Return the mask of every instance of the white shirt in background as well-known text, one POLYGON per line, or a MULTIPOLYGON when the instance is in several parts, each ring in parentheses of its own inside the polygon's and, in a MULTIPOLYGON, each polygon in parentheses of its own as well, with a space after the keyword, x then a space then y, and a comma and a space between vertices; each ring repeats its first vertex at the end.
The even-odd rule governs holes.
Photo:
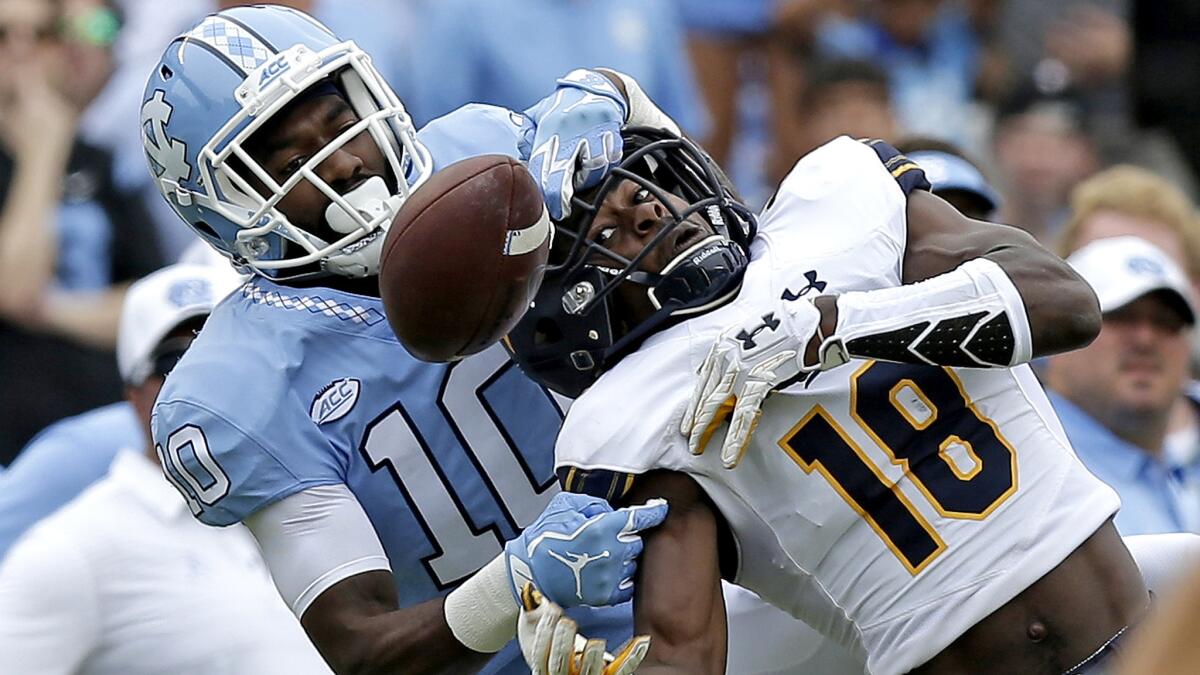
POLYGON ((313 673, 330 672, 276 592, 252 538, 243 527, 213 528, 198 523, 149 457, 126 450, 116 456, 108 475, 25 535, 0 565, 0 652, 5 672, 51 675, 60 673, 146 675, 313 673))

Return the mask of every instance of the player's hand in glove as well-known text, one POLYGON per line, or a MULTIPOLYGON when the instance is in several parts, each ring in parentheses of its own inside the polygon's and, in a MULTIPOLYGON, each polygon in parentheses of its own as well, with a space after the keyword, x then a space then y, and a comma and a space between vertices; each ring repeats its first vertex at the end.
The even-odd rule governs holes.
POLYGON ((722 332, 701 366, 698 381, 682 419, 681 432, 689 439, 689 447, 693 454, 701 454, 716 425, 728 416, 729 426, 721 452, 722 463, 727 468, 733 468, 740 462, 759 419, 762 404, 769 393, 797 381, 802 376, 814 371, 831 369, 848 361, 838 341, 825 341, 818 335, 821 313, 810 300, 800 299, 785 302, 779 309, 764 313, 722 332), (818 356, 814 363, 805 365, 805 355, 814 339, 818 341, 818 356))
POLYGON ((562 607, 546 599, 530 584, 526 584, 521 593, 521 610, 517 628, 517 634, 522 653, 533 675, 628 675, 635 672, 649 649, 650 637, 644 635, 634 636, 614 655, 606 652, 606 642, 601 639, 587 639, 578 634, 576 623, 564 614, 562 607))
POLYGON ((530 580, 542 594, 559 605, 569 607, 580 605, 603 606, 629 601, 633 594, 633 578, 643 546, 639 531, 662 524, 669 508, 664 500, 654 499, 643 504, 614 510, 603 500, 590 496, 564 492, 556 495, 539 518, 505 546, 505 556, 514 593, 519 603, 521 587, 530 580))
POLYGON ((628 103, 610 79, 593 70, 577 69, 558 80, 556 91, 524 112, 536 125, 528 167, 529 171, 540 185, 550 217, 554 220, 561 220, 570 214, 572 197, 576 190, 591 187, 599 183, 612 165, 620 161, 622 154, 622 142, 620 131, 628 116, 628 103))

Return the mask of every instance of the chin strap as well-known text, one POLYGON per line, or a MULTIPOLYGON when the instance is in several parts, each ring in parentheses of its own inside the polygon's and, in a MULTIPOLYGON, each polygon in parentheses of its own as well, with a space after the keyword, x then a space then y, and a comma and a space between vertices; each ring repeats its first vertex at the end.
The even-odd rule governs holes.
MULTIPOLYGON (((354 278, 360 278, 378 274, 383 244, 387 230, 400 207, 403 198, 390 194, 383 177, 376 176, 368 179, 342 197, 366 223, 379 223, 361 239, 342 249, 340 253, 329 258, 322 263, 323 270, 337 275, 354 278)), ((366 229, 362 223, 337 202, 333 202, 326 208, 325 217, 330 228, 339 233, 346 234, 366 229)))

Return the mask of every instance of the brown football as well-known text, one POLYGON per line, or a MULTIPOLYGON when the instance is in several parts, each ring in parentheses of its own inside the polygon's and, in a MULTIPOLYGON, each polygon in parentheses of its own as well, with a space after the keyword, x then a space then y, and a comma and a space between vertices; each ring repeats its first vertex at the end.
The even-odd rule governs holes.
POLYGON ((405 201, 392 223, 383 246, 378 284, 387 317, 398 339, 412 355, 426 362, 448 362, 476 353, 501 340, 523 315, 539 285, 548 254, 552 229, 538 185, 520 161, 503 155, 484 155, 463 160, 437 171, 405 201))

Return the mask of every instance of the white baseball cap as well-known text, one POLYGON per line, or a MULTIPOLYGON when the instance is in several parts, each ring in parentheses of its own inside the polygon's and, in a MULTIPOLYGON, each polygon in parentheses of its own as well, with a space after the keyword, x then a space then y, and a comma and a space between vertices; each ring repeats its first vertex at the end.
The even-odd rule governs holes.
POLYGON ((231 266, 204 265, 180 263, 171 265, 152 273, 132 284, 126 293, 120 318, 117 346, 118 371, 126 383, 139 384, 147 378, 153 368, 152 355, 165 336, 186 320, 208 315, 219 301, 240 285, 243 279, 231 266))
POLYGON ((979 197, 987 203, 989 210, 994 212, 1000 207, 1001 197, 989 183, 980 171, 966 159, 947 152, 931 150, 919 150, 904 154, 921 167, 930 183, 935 194, 944 191, 954 190, 968 192, 979 197))
POLYGON ((1196 315, 1190 283, 1181 268, 1161 250, 1143 239, 1133 236, 1120 236, 1093 241, 1071 254, 1066 260, 1092 287, 1097 295, 1102 313, 1106 313, 1119 309, 1150 292, 1162 290, 1171 292, 1181 301, 1180 306, 1187 324, 1194 324, 1196 315))

